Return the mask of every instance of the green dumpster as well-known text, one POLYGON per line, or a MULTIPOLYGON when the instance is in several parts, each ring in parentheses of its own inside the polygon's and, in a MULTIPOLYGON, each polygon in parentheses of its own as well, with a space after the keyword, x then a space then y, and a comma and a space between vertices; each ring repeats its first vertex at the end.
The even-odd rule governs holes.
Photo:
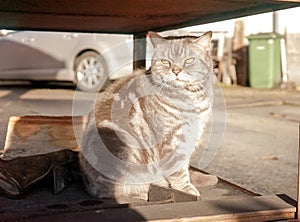
POLYGON ((250 43, 249 48, 249 76, 250 86, 256 88, 273 88, 279 86, 281 79, 281 58, 280 47, 281 35, 273 33, 262 33, 260 34, 250 35, 248 38, 250 43))

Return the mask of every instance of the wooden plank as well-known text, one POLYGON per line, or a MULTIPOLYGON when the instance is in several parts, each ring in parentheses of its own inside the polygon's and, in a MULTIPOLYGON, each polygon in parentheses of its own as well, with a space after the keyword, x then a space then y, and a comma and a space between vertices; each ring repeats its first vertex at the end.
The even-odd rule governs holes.
MULTIPOLYGON (((241 8, 237 10, 233 10, 223 11, 218 13, 214 13, 200 14, 197 18, 187 21, 181 23, 179 22, 175 23, 175 25, 165 26, 162 27, 157 29, 151 29, 154 31, 161 31, 180 28, 184 27, 197 25, 220 21, 230 19, 238 18, 240 17, 253 15, 263 13, 286 9, 299 6, 299 1, 295 2, 289 2, 285 1, 284 4, 265 4, 262 2, 255 5, 256 6, 250 5, 246 6, 241 8)), ((236 2, 237 4, 241 4, 242 5, 246 3, 244 2, 239 2, 241 3, 236 2)), ((215 5, 215 7, 219 7, 221 8, 224 6, 219 5, 215 5)), ((248 0, 246 4, 252 2, 248 0)), ((225 2, 227 1, 223 1, 221 2, 225 2)))
POLYGON ((54 220, 59 221, 95 221, 99 220, 104 221, 240 221, 269 221, 289 219, 294 219, 296 208, 286 202, 279 196, 273 195, 268 196, 252 197, 246 198, 226 199, 210 201, 200 201, 180 203, 162 204, 139 206, 135 206, 128 208, 124 208, 102 209, 89 211, 68 213, 56 215, 49 215, 41 217, 28 218, 29 221, 50 221, 54 220))
MULTIPOLYGON (((16 200, 10 199, 0 195, 0 216, 2 221, 17 221, 21 218, 31 218, 49 215, 66 214, 72 214, 72 212, 86 212, 94 210, 100 211, 104 209, 132 207, 153 204, 159 204, 156 202, 149 202, 142 200, 126 197, 118 198, 118 200, 102 199, 98 199, 89 195, 85 190, 84 186, 81 181, 73 182, 62 192, 56 196, 52 192, 52 179, 49 183, 45 183, 37 184, 33 189, 27 190, 26 194, 22 196, 22 199, 16 200)), ((199 183, 194 180, 193 181, 201 193, 201 200, 215 200, 227 198, 247 197, 252 196, 259 196, 253 193, 227 181, 218 178, 218 183, 215 185, 209 185, 206 183, 199 183)), ((197 176, 197 178, 201 180, 208 177, 193 172, 199 170, 193 169, 191 177, 197 176)), ((163 201, 160 203, 168 203, 168 201, 163 201)))
POLYGON ((142 1, 132 0, 123 1, 109 0, 101 0, 103 1, 91 0, 82 1, 76 0, 71 1, 69 0, 53 1, 47 0, 42 1, 30 0, 17 0, 13 1, 0 1, 0 28, 13 29, 74 31, 95 32, 122 33, 142 33, 150 30, 155 31, 160 31, 207 23, 249 15, 266 12, 298 6, 300 1, 256 0, 257 1, 235 0, 228 1, 218 0, 188 0, 184 1, 178 0, 146 0, 142 1))
POLYGON ((12 116, 9 120, 4 150, 1 158, 5 160, 13 159, 17 157, 21 157, 39 155, 56 151, 67 149, 79 151, 79 145, 83 128, 86 120, 84 116, 12 116))

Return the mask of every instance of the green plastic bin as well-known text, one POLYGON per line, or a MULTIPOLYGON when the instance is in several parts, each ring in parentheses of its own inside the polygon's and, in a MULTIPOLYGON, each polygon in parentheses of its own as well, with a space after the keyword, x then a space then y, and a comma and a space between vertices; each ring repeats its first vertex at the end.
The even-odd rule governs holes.
POLYGON ((249 78, 250 86, 256 88, 273 88, 279 86, 281 79, 281 58, 280 45, 281 35, 273 33, 265 33, 261 34, 250 35, 248 38, 250 43, 249 48, 249 78))

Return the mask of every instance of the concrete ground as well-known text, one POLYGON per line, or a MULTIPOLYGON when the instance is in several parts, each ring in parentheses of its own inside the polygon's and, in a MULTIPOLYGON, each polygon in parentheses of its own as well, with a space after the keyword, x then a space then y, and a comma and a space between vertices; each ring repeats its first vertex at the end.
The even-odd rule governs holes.
POLYGON ((298 151, 300 111, 300 92, 294 91, 278 90, 266 90, 241 87, 222 87, 226 103, 226 127, 223 141, 220 149, 214 161, 205 170, 260 194, 264 194, 285 193, 296 199, 297 191, 297 171, 298 151))
MULTIPOLYGON (((223 141, 219 150, 213 162, 204 169, 209 172, 260 194, 264 194, 285 193, 296 199, 297 183, 298 132, 300 117, 300 91, 272 90, 260 90, 243 87, 222 87, 225 99, 226 107, 226 126, 223 141)), ((0 147, 4 147, 5 134, 9 116, 14 115, 72 115, 72 107, 74 94, 74 90, 71 86, 58 84, 42 86, 44 87, 24 83, 18 84, 7 84, 0 83, 0 147)), ((89 100, 89 96, 85 93, 80 92, 80 99, 83 103, 89 100)), ((82 106, 89 106, 87 102, 82 106)))

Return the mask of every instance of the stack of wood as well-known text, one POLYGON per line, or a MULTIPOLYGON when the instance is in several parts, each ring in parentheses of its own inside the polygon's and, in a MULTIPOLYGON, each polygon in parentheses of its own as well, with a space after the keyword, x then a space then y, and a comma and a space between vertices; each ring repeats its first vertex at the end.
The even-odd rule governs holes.
POLYGON ((244 26, 244 20, 238 20, 235 24, 234 33, 233 38, 228 38, 224 36, 219 39, 218 49, 217 52, 217 56, 214 57, 218 66, 217 74, 219 82, 220 82, 226 85, 237 85, 248 86, 248 47, 247 42, 245 37, 244 26))

